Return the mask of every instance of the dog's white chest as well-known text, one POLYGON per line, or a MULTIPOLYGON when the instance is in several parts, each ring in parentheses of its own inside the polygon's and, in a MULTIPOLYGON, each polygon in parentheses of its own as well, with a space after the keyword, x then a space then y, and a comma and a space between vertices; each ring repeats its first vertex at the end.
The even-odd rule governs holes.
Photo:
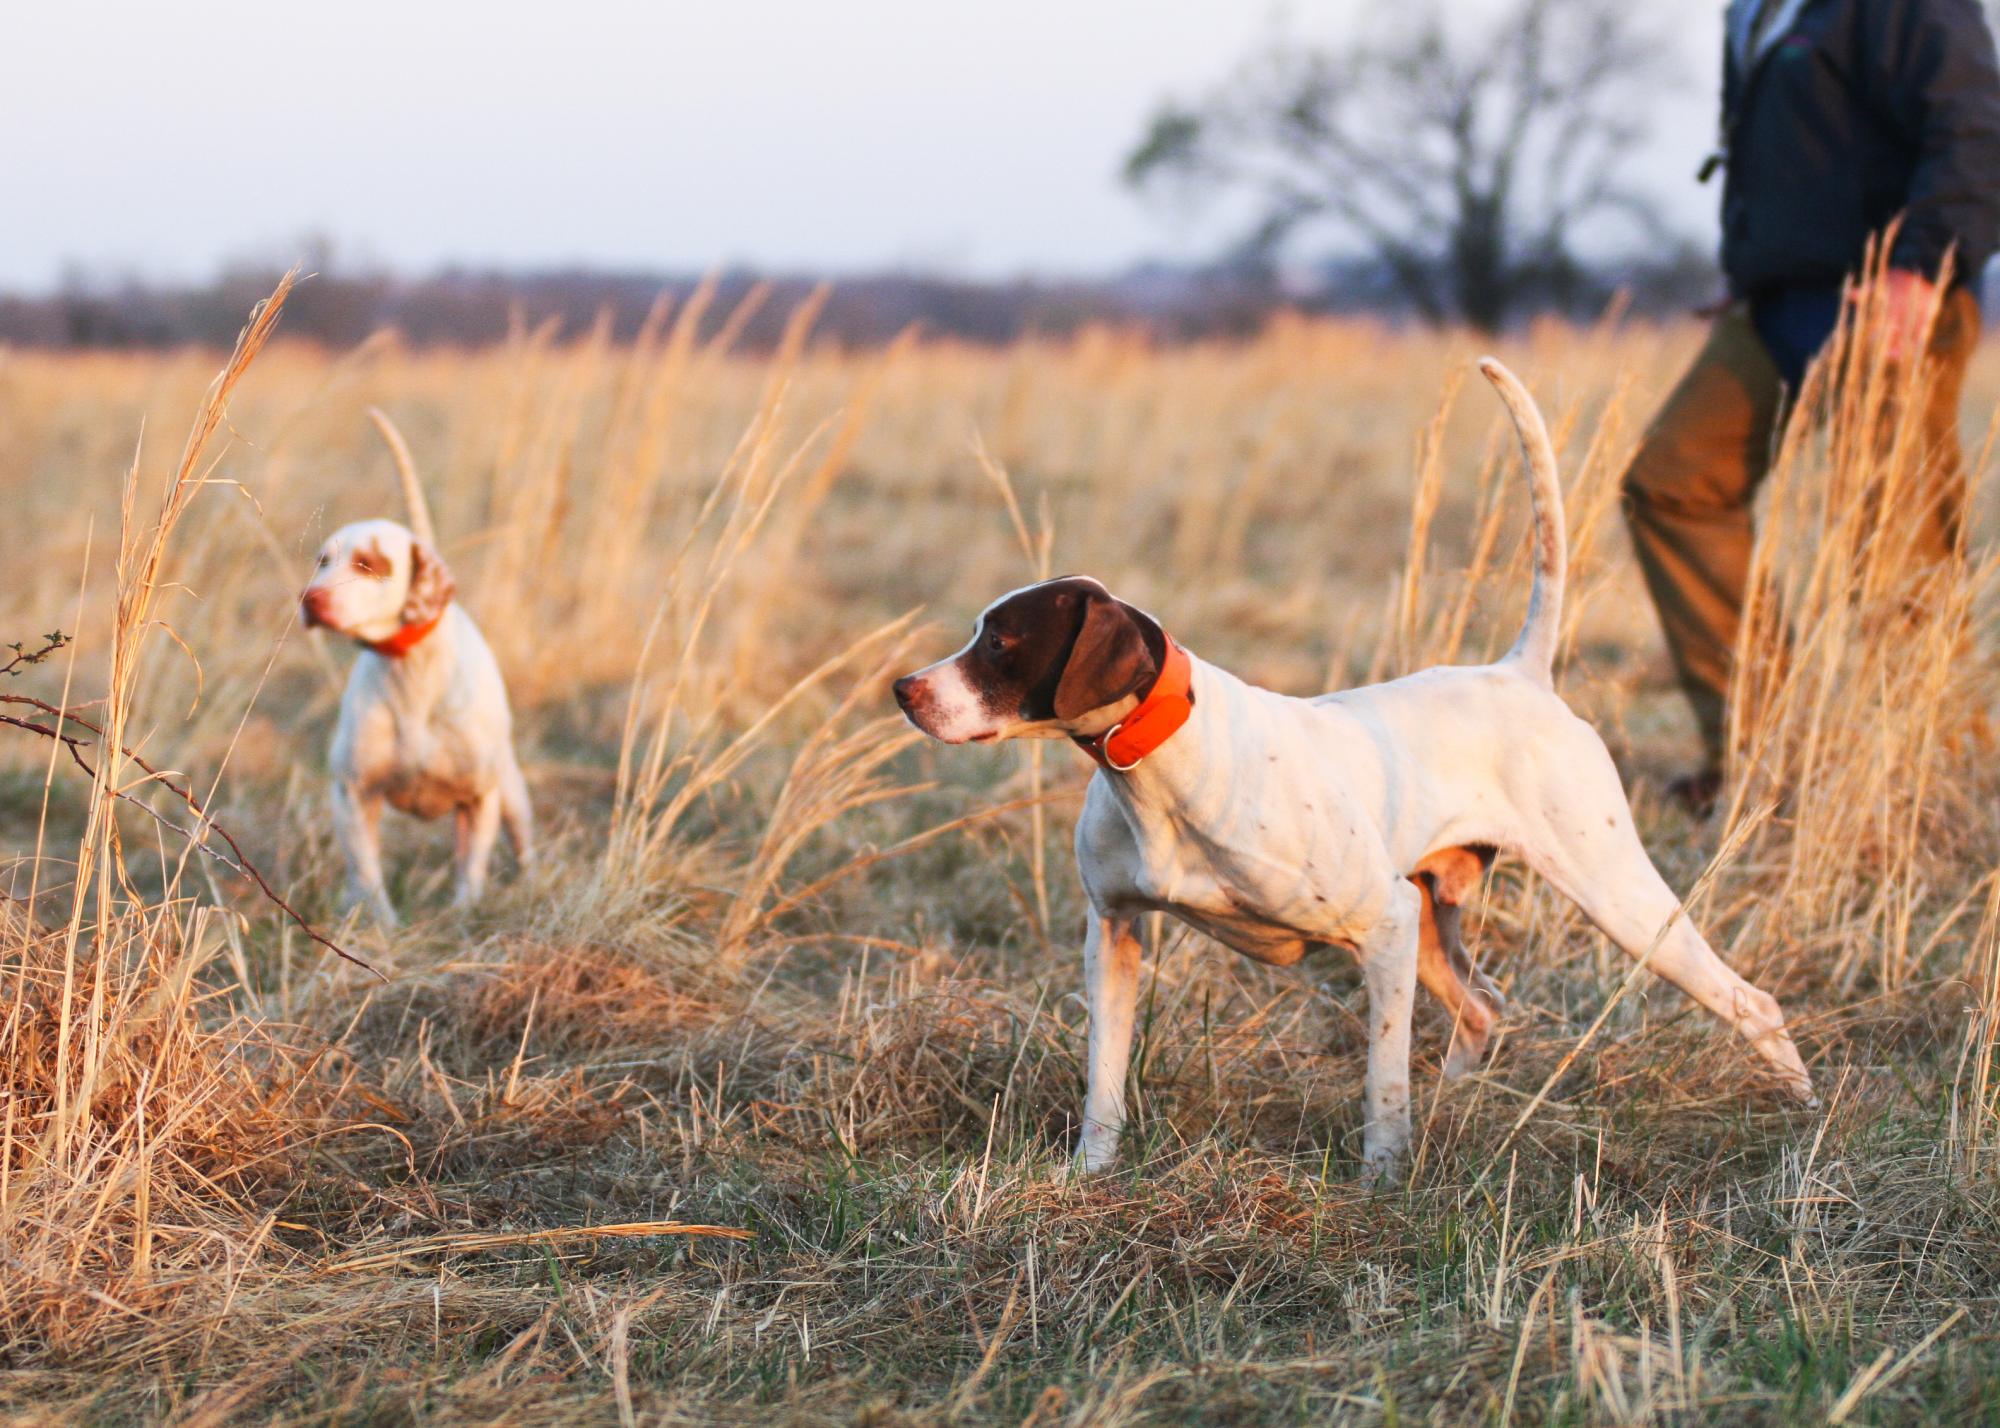
POLYGON ((1287 967, 1296 963, 1317 946, 1325 945, 1325 939, 1273 921, 1261 912, 1206 902, 1199 904, 1161 900, 1155 906, 1233 950, 1269 965, 1287 967))
POLYGON ((351 768, 355 784, 380 796, 391 808, 420 819, 435 819, 477 803, 495 784, 497 765, 481 722, 472 716, 458 690, 447 687, 435 701, 385 700, 362 703, 358 714, 336 739, 335 766, 351 768))
POLYGON ((1152 906, 1169 912, 1240 953, 1274 965, 1292 965, 1315 946, 1350 944, 1356 929, 1352 906, 1356 890, 1341 886, 1342 879, 1317 866, 1267 857, 1192 858, 1181 856, 1146 861, 1135 881, 1152 906))
POLYGON ((1086 809, 1082 846, 1085 880, 1098 906, 1124 905, 1167 912, 1246 956, 1274 965, 1290 966, 1316 946, 1349 944, 1376 911, 1370 901, 1369 860, 1342 851, 1336 834, 1343 825, 1298 805, 1250 813, 1224 824, 1220 837, 1215 826, 1155 826, 1152 818, 1133 819, 1106 801, 1086 809))

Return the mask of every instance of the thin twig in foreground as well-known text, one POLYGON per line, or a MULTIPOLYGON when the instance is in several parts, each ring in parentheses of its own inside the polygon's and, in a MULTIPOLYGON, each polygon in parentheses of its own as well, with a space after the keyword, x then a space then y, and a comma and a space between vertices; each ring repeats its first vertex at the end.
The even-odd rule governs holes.
MULTIPOLYGON (((150 780, 181 799, 201 821, 201 830, 212 830, 224 840, 234 857, 234 862, 208 844, 204 831, 186 829, 163 818, 153 809, 121 790, 113 790, 115 796, 138 807, 171 829, 191 839, 196 848, 253 881, 266 899, 289 917, 308 937, 346 961, 387 982, 388 978, 379 969, 323 934, 279 894, 245 854, 233 836, 209 814, 189 788, 177 785, 168 774, 156 768, 129 748, 123 748, 121 753, 146 772, 150 780)), ((26 719, 0 714, 0 723, 56 740, 65 746, 78 767, 95 781, 96 771, 80 754, 85 741, 26 719)), ((0 694, 0 703, 29 707, 65 723, 77 725, 103 738, 104 729, 73 712, 30 696, 0 694)))

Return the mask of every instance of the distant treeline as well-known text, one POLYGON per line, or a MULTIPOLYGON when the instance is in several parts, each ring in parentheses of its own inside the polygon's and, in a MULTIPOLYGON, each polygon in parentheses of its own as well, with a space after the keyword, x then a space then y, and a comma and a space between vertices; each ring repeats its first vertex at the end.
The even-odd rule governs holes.
MULTIPOLYGON (((1252 332, 1280 309, 1410 316, 1381 272, 1357 262, 1279 273, 1250 266, 1148 267, 1103 280, 985 282, 895 273, 836 278, 815 333, 853 346, 880 344, 915 323, 929 332, 981 343, 1004 343, 1031 332, 1065 333, 1093 323, 1139 328, 1171 340, 1252 332)), ((572 334, 606 321, 617 338, 635 334, 661 296, 683 301, 702 281, 694 276, 588 271, 508 272, 449 270, 421 278, 333 270, 316 273, 294 291, 283 317, 283 334, 345 347, 389 327, 417 345, 486 345, 553 318, 572 334)), ((73 279, 49 295, 0 296, 0 344, 45 348, 148 348, 231 343, 252 304, 271 290, 275 270, 240 265, 205 283, 188 285, 73 279)), ((1542 308, 1588 320, 1621 292, 1637 311, 1667 311, 1704 301, 1716 291, 1713 267, 1703 258, 1683 256, 1667 262, 1591 273, 1547 296, 1542 308)), ((741 322, 737 345, 756 351, 777 341, 787 315, 821 280, 733 271, 719 275, 704 324, 712 334, 760 287, 764 293, 741 322)))

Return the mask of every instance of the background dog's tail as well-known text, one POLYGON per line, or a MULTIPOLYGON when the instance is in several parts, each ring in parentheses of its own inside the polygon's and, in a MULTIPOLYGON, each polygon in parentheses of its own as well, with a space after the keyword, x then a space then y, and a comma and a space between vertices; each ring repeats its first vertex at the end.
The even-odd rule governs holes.
POLYGON ((401 434, 387 415, 379 408, 371 406, 366 410, 390 450, 404 495, 411 531, 418 539, 433 549, 437 549, 435 530, 410 451, 401 434))
POLYGON ((1552 684, 1553 664, 1559 641, 1567 558, 1566 535, 1562 493, 1553 448, 1542 416, 1532 396, 1514 375, 1498 361, 1490 357, 1479 360, 1480 371, 1494 385, 1512 417, 1529 476, 1534 530, 1534 571, 1530 602, 1524 625, 1507 657, 1545 684, 1552 684))

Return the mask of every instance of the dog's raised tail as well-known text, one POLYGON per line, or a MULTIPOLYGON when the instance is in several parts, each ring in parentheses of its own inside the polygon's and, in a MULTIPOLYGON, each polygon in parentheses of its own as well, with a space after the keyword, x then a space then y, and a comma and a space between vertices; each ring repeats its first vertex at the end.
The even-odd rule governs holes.
POLYGON ((370 406, 366 412, 388 446, 398 474, 408 512, 410 529, 418 539, 435 550, 437 543, 434 527, 410 451, 399 430, 381 408, 370 406))
POLYGON ((1508 409, 1520 443, 1530 483, 1534 542, 1534 571, 1529 607, 1523 626, 1506 659, 1523 667, 1541 683, 1552 684, 1554 659, 1559 642, 1567 560, 1566 533, 1562 494, 1554 451, 1542 416, 1531 394, 1505 366, 1489 356, 1478 363, 1481 373, 1492 383, 1508 409))

